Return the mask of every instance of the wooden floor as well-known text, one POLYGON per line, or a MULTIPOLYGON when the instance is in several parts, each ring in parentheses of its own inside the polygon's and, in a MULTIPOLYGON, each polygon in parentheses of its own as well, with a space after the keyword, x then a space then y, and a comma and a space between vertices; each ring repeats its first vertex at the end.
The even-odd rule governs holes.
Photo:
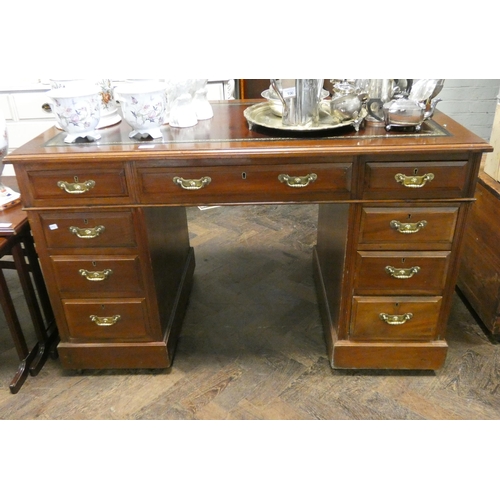
MULTIPOLYGON (((500 418, 500 347, 488 337, 459 297, 455 294, 448 332, 449 352, 445 367, 438 372, 358 371, 333 371, 327 359, 312 276, 312 248, 315 243, 317 206, 275 206, 219 207, 201 211, 198 207, 188 208, 191 239, 197 262, 194 286, 173 365, 169 370, 86 370, 78 373, 62 370, 58 360, 50 359, 37 377, 30 377, 17 395, 10 394, 8 386, 18 362, 6 325, 0 317, 0 420, 44 419, 203 419, 207 420, 234 419, 353 420, 414 419, 492 420, 500 418)), ((23 307, 21 294, 14 275, 9 277, 19 309, 23 307)), ((22 322, 29 328, 25 317, 22 322)))

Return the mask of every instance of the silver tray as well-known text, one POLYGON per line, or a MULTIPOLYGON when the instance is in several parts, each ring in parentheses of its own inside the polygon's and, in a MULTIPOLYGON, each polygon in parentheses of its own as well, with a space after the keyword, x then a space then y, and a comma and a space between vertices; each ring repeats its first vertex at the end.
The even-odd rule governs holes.
POLYGON ((340 122, 329 114, 330 101, 324 101, 320 104, 319 123, 314 126, 291 126, 283 125, 282 118, 273 113, 270 104, 266 102, 256 104, 249 107, 244 110, 244 115, 251 130, 254 126, 258 126, 278 130, 288 131, 311 132, 324 131, 336 129, 344 127, 353 126, 357 132, 360 125, 366 116, 368 112, 363 108, 357 118, 340 122))

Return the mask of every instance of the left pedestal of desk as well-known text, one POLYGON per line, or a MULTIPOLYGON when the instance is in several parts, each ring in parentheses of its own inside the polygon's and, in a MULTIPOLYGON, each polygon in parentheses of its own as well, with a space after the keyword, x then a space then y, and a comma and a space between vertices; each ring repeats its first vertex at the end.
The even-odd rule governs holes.
POLYGON ((176 342, 181 326, 191 287, 194 268, 194 254, 189 245, 186 212, 182 207, 156 207, 133 208, 101 207, 97 209, 76 209, 31 211, 29 216, 42 257, 42 261, 58 324, 61 341, 58 350, 63 367, 69 369, 105 369, 166 368, 171 365, 176 342))

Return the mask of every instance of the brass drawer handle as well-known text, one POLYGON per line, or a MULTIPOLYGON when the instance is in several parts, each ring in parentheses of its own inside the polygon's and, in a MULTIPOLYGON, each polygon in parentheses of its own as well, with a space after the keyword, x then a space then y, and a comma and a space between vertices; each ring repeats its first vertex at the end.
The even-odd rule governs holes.
POLYGON ((95 315, 91 315, 90 320, 99 326, 112 326, 116 324, 120 319, 121 317, 120 315, 116 315, 108 317, 100 317, 95 315))
POLYGON ((86 239, 92 239, 98 237, 105 230, 105 226, 100 225, 93 228, 81 228, 74 226, 70 226, 69 231, 74 234, 79 238, 86 239))
POLYGON ((381 320, 382 320, 389 325, 400 325, 404 324, 409 320, 413 318, 413 314, 411 313, 407 313, 400 315, 392 315, 384 313, 380 313, 379 316, 381 320))
POLYGON ((425 174, 421 176, 417 176, 415 175, 411 176, 407 176, 403 174, 399 173, 395 175, 395 180, 399 183, 403 184, 404 187, 413 188, 420 188, 424 186, 428 181, 432 181, 434 178, 434 174, 430 173, 425 174))
POLYGON ((70 194, 80 194, 85 193, 89 191, 95 187, 95 181, 91 180, 81 182, 74 182, 72 183, 64 181, 58 181, 57 184, 58 187, 70 194))
POLYGON ((184 189, 189 190, 198 190, 203 188, 211 183, 211 177, 205 176, 199 179, 185 179, 177 176, 173 178, 173 182, 177 185, 184 189))
POLYGON ((89 281, 103 281, 107 279, 112 273, 113 272, 111 269, 107 269, 100 271, 91 271, 83 269, 79 269, 79 274, 84 277, 89 281))
POLYGON ((302 188, 308 186, 312 182, 317 181, 317 174, 311 173, 304 176, 290 176, 286 174, 282 174, 278 175, 278 178, 281 183, 286 183, 289 187, 298 188, 302 188))
POLYGON ((404 223, 394 220, 389 223, 391 228, 396 230, 400 233, 405 234, 411 234, 416 233, 427 225, 427 221, 423 220, 418 222, 412 223, 404 223))
POLYGON ((402 268, 396 268, 392 266, 386 266, 385 271, 392 277, 398 279, 408 279, 412 277, 419 272, 421 268, 419 266, 415 266, 406 269, 402 268))

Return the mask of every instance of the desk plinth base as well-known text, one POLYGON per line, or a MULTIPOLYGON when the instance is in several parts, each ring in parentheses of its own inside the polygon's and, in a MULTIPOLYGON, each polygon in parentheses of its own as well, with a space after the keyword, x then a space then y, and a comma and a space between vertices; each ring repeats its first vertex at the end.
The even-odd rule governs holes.
POLYGON ((335 369, 372 369, 437 370, 443 367, 446 358, 448 346, 444 340, 428 342, 356 342, 348 340, 340 340, 337 335, 339 318, 332 316, 332 309, 329 304, 338 302, 339 298, 332 299, 326 290, 335 290, 340 291, 340 287, 333 286, 326 286, 325 277, 322 271, 317 249, 314 247, 313 260, 314 276, 315 280, 319 306, 330 364, 335 369))
POLYGON ((182 325, 192 286, 195 266, 194 250, 191 248, 188 255, 177 291, 176 297, 170 313, 168 324, 163 341, 159 342, 123 343, 108 344, 100 343, 79 343, 61 342, 58 347, 58 351, 62 366, 66 369, 162 369, 170 367, 173 360, 176 344, 182 325))
POLYGON ((333 352, 332 367, 342 369, 373 369, 438 370, 444 365, 448 347, 446 341, 440 341, 416 343, 366 343, 337 340, 334 344, 333 352))

